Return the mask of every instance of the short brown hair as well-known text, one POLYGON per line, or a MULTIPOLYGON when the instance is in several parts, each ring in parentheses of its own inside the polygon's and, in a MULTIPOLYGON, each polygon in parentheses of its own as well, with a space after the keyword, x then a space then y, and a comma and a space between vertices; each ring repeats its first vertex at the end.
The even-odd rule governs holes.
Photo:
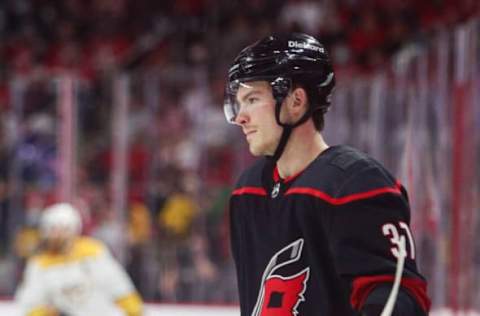
POLYGON ((309 108, 308 110, 311 111, 311 115, 316 131, 321 132, 324 128, 325 123, 324 120, 324 115, 328 109, 328 105, 316 104, 323 98, 320 98, 317 91, 314 87, 310 87, 307 85, 300 83, 293 83, 292 90, 296 88, 301 88, 305 90, 307 97, 307 104, 309 108))
POLYGON ((324 128, 325 123, 324 121, 324 117, 325 111, 323 107, 319 108, 318 108, 312 112, 312 118, 315 128, 318 132, 321 132, 324 128))

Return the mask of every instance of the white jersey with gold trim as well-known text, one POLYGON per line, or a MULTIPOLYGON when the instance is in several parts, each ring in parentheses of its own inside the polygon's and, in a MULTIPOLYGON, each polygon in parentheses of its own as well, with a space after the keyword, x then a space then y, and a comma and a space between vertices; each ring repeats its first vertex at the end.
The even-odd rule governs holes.
POLYGON ((142 302, 127 274, 102 243, 91 238, 85 237, 80 237, 75 240, 71 250, 68 254, 56 255, 45 253, 41 253, 28 260, 23 280, 14 297, 21 307, 24 315, 55 315, 59 313, 73 316, 102 315, 141 315, 142 302))

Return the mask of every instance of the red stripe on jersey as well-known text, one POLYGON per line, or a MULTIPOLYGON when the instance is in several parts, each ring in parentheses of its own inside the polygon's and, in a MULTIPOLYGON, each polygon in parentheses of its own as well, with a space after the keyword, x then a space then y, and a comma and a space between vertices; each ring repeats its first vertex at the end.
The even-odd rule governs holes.
MULTIPOLYGON (((363 306, 370 293, 374 290, 375 287, 383 283, 393 283, 394 279, 394 275, 378 275, 376 276, 364 276, 355 278, 352 284, 352 290, 350 300, 351 305, 354 309, 359 311, 363 306)), ((431 302, 427 294, 427 289, 426 282, 420 279, 414 278, 409 278, 403 277, 401 283, 401 287, 409 293, 417 302, 427 314, 430 309, 431 302)))
POLYGON ((333 197, 322 191, 315 189, 311 188, 297 187, 289 189, 284 195, 296 194, 300 194, 311 195, 315 197, 319 198, 331 204, 336 205, 344 204, 355 201, 366 199, 377 196, 382 194, 391 193, 401 195, 400 184, 397 182, 395 187, 387 187, 376 189, 369 191, 358 193, 353 194, 338 198, 333 197))
POLYGON ((273 171, 273 178, 274 182, 276 182, 280 181, 280 178, 281 180, 279 173, 278 168, 276 165, 273 171))
POLYGON ((255 195, 266 196, 267 194, 264 188, 260 187, 242 187, 237 189, 232 192, 232 195, 239 195, 250 194, 255 195))

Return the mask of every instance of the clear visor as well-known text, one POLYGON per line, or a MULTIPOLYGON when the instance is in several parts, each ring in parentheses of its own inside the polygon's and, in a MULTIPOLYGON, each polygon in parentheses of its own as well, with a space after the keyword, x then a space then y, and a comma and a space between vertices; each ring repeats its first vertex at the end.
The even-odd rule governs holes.
POLYGON ((224 102, 224 112, 227 122, 232 124, 236 124, 235 121, 238 114, 240 110, 240 105, 237 99, 237 93, 240 85, 247 86, 247 84, 243 83, 239 80, 234 80, 227 85, 225 93, 224 102))
POLYGON ((251 88, 248 84, 249 81, 259 81, 264 80, 268 82, 272 88, 273 95, 276 99, 279 97, 283 99, 287 94, 291 86, 291 80, 281 77, 276 77, 273 81, 271 77, 269 78, 256 78, 253 80, 235 80, 230 82, 227 86, 225 90, 224 103, 224 112, 227 122, 232 124, 236 124, 236 120, 237 116, 240 111, 240 105, 237 99, 237 93, 240 87, 251 88))

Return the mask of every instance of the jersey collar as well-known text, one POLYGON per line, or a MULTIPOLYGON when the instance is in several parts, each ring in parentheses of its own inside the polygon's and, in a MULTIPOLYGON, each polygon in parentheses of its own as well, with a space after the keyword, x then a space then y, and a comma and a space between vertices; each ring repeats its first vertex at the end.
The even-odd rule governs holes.
POLYGON ((295 179, 296 178, 301 174, 302 174, 305 169, 303 169, 297 173, 284 179, 281 178, 279 174, 278 167, 276 164, 273 171, 273 179, 274 183, 280 182, 287 183, 295 179))

